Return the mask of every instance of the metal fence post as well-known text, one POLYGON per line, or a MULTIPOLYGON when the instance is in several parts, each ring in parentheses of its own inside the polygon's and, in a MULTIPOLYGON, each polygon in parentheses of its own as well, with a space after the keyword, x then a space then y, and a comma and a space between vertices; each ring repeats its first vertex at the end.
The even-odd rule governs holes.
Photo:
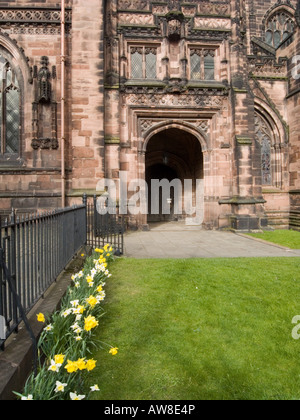
MULTIPOLYGON (((5 285, 3 277, 3 271, 2 267, 4 262, 4 253, 2 247, 2 230, 1 228, 2 224, 1 215, 0 217, 0 321, 3 320, 6 322, 4 315, 4 304, 5 306, 4 298, 3 294, 5 285)), ((4 351, 5 338, 7 337, 2 337, 0 333, 0 350, 4 351)))
POLYGON ((85 207, 84 211, 85 219, 85 245, 87 245, 88 239, 87 235, 88 231, 88 216, 87 199, 87 195, 88 194, 84 193, 82 198, 83 204, 85 207))
MULTIPOLYGON (((13 208, 11 213, 10 228, 10 241, 9 245, 10 249, 9 256, 9 270, 11 275, 11 279, 13 284, 14 289, 17 290, 16 273, 16 226, 15 211, 13 208)), ((13 310, 12 314, 13 318, 13 323, 18 326, 18 310, 17 305, 15 299, 12 300, 13 306, 13 310)), ((16 330, 17 332, 18 328, 17 326, 16 330)))

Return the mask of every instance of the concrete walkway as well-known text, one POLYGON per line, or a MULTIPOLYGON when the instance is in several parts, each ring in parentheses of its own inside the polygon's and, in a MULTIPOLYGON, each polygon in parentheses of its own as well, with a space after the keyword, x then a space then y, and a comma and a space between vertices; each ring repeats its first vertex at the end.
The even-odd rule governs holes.
POLYGON ((130 232, 125 235, 125 257, 142 258, 226 258, 249 257, 300 257, 300 250, 293 250, 242 235, 229 232, 213 231, 202 230, 198 227, 189 226, 185 226, 178 223, 170 223, 163 225, 154 225, 149 232, 130 232))

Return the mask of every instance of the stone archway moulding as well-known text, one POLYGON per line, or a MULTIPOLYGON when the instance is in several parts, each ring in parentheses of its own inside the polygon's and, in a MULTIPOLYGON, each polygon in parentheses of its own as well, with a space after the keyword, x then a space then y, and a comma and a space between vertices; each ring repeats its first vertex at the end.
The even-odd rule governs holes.
POLYGON ((255 110, 259 112, 268 122, 273 129, 275 137, 275 144, 287 144, 289 141, 288 134, 281 118, 277 114, 266 102, 259 98, 255 96, 255 110))
POLYGON ((269 18, 274 14, 275 14, 280 11, 283 11, 290 15, 292 16, 290 17, 294 17, 295 11, 295 9, 291 3, 286 2, 280 3, 282 2, 278 2, 270 8, 266 13, 263 19, 262 24, 265 26, 269 18))
POLYGON ((28 81, 32 85, 32 76, 29 64, 28 63, 28 59, 25 55, 22 49, 18 46, 16 41, 10 38, 9 35, 3 32, 0 32, 0 46, 6 50, 10 54, 13 61, 12 63, 16 69, 19 75, 24 75, 24 82, 28 81))
POLYGON ((204 133, 202 129, 196 127, 192 124, 184 121, 174 120, 166 120, 168 121, 161 122, 150 127, 144 134, 143 139, 142 152, 146 154, 148 144, 151 138, 158 133, 171 128, 174 128, 185 131, 189 133, 195 137, 199 141, 203 154, 209 150, 209 140, 208 136, 204 133))

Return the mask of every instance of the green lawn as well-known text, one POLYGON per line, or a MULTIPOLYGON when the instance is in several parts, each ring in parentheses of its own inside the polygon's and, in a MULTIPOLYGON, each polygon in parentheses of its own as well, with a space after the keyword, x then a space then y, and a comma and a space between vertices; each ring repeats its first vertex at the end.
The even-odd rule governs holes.
POLYGON ((119 353, 115 356, 110 355, 105 348, 96 351, 93 357, 98 360, 97 368, 91 373, 92 377, 89 383, 96 382, 102 391, 93 397, 104 400, 177 400, 295 399, 300 399, 300 342, 293 339, 291 335, 293 327, 292 318, 300 313, 300 258, 261 259, 231 259, 151 260, 120 259, 111 265, 112 276, 106 286, 105 314, 101 321, 98 339, 119 348, 119 353))
POLYGON ((292 249, 300 249, 300 232, 296 231, 288 230, 277 230, 273 231, 267 231, 263 233, 248 234, 251 236, 255 238, 261 239, 292 249))

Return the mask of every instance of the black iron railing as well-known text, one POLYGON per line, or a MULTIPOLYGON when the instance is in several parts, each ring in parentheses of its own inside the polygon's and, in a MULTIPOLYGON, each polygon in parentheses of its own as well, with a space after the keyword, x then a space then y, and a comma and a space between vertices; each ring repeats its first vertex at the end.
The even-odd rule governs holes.
POLYGON ((31 309, 53 283, 78 251, 85 245, 95 248, 110 244, 115 255, 121 255, 124 251, 124 242, 123 237, 124 229, 123 218, 115 214, 109 213, 102 215, 97 212, 97 200, 96 196, 91 204, 87 203, 87 198, 84 194, 83 205, 39 214, 18 217, 14 210, 9 217, 0 219, 0 346, 3 350, 5 340, 17 329, 22 320, 27 327, 26 316, 31 309))
POLYGON ((5 337, 3 337, 3 327, 0 333, 0 344, 2 348, 5 340, 11 333, 17 330, 18 326, 24 317, 52 284, 78 251, 86 242, 86 207, 84 205, 46 213, 27 216, 17 217, 13 210, 9 219, 0 220, 0 313, 1 321, 5 320, 5 337))
POLYGON ((107 208, 105 214, 99 213, 97 207, 97 197, 94 195, 92 203, 87 203, 87 198, 84 194, 83 202, 86 207, 87 217, 87 245, 94 248, 98 247, 100 248, 108 244, 112 246, 115 255, 119 256, 124 253, 124 233, 125 229, 124 216, 118 214, 118 208, 107 208))

